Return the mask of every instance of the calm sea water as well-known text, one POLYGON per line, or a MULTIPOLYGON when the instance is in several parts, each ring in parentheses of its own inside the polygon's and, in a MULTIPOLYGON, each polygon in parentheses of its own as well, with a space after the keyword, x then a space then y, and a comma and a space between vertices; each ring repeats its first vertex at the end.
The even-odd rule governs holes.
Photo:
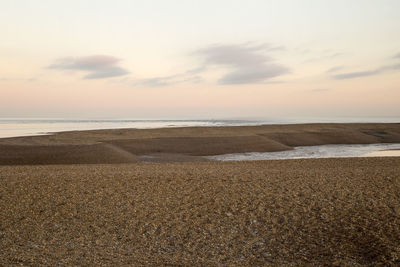
POLYGON ((27 118, 0 118, 0 138, 49 134, 56 132, 66 131, 81 130, 111 129, 126 128, 135 128, 139 129, 154 128, 182 127, 199 126, 235 126, 252 125, 275 124, 288 124, 305 123, 328 122, 400 122, 400 118, 336 118, 332 119, 308 118, 295 118, 252 120, 147 120, 125 119, 99 120, 77 119, 73 120, 69 119, 55 119, 27 118))
POLYGON ((44 119, 0 119, 0 138, 49 134, 56 132, 79 130, 115 129, 126 128, 146 129, 157 128, 185 127, 198 126, 233 126, 250 125, 271 124, 271 122, 254 121, 244 120, 66 120, 44 119))

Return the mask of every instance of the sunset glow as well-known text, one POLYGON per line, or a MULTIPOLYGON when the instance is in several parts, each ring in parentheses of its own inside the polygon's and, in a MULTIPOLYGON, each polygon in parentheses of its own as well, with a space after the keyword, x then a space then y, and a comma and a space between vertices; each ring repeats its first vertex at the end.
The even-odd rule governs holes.
POLYGON ((321 117, 400 116, 400 17, 400 2, 395 0, 373 1, 188 1, 4 1, 0 2, 0 117, 122 118, 228 118, 239 117, 255 118, 278 117, 321 117))

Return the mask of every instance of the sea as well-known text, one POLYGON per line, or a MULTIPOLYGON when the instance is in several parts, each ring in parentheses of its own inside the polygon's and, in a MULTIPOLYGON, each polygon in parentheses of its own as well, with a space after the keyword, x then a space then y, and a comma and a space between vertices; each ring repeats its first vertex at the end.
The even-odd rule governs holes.
POLYGON ((354 117, 350 118, 328 118, 308 117, 306 118, 278 118, 256 119, 182 119, 178 120, 170 119, 83 119, 45 118, 0 118, 0 138, 51 134, 57 132, 83 130, 113 129, 130 128, 143 129, 160 128, 183 127, 210 126, 234 126, 257 125, 286 124, 315 123, 328 123, 332 122, 343 123, 370 122, 400 122, 400 118, 396 117, 374 118, 358 118, 354 117))
POLYGON ((250 125, 273 124, 273 121, 241 120, 215 120, 211 119, 205 120, 160 120, 138 119, 55 119, 33 118, 4 118, 0 120, 0 138, 40 135, 46 135, 58 132, 107 129, 120 129, 125 128, 146 129, 161 128, 184 127, 209 126, 237 126, 250 125))

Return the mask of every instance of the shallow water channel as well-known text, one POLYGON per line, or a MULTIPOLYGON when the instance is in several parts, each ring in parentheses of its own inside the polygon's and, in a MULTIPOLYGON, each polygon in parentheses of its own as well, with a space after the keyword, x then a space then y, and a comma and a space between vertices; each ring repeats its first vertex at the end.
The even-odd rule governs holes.
POLYGON ((261 152, 239 153, 211 156, 207 156, 206 158, 219 161, 232 161, 255 160, 265 160, 288 159, 313 158, 331 158, 354 157, 371 157, 394 156, 400 156, 400 143, 381 143, 379 144, 351 144, 307 146, 300 146, 296 147, 292 150, 273 152, 261 152))

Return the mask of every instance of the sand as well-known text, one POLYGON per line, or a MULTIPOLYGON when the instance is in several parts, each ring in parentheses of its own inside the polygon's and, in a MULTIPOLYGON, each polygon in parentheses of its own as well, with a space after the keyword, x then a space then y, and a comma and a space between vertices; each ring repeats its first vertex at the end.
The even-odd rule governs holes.
POLYGON ((367 266, 400 264, 400 158, 380 158, 319 159, 241 162, 145 163, 123 164, 0 166, 0 266, 20 265, 29 266, 117 266, 121 265, 148 266, 195 266, 324 265, 358 265, 367 266))
POLYGON ((57 133, 53 135, 0 139, 0 165, 42 164, 109 163, 128 163, 148 161, 168 162, 197 161, 205 161, 201 156, 249 152, 266 152, 290 150, 295 146, 302 146, 332 144, 400 143, 400 123, 387 124, 309 124, 287 125, 247 126, 233 127, 198 127, 155 129, 123 129, 67 132, 57 133))

